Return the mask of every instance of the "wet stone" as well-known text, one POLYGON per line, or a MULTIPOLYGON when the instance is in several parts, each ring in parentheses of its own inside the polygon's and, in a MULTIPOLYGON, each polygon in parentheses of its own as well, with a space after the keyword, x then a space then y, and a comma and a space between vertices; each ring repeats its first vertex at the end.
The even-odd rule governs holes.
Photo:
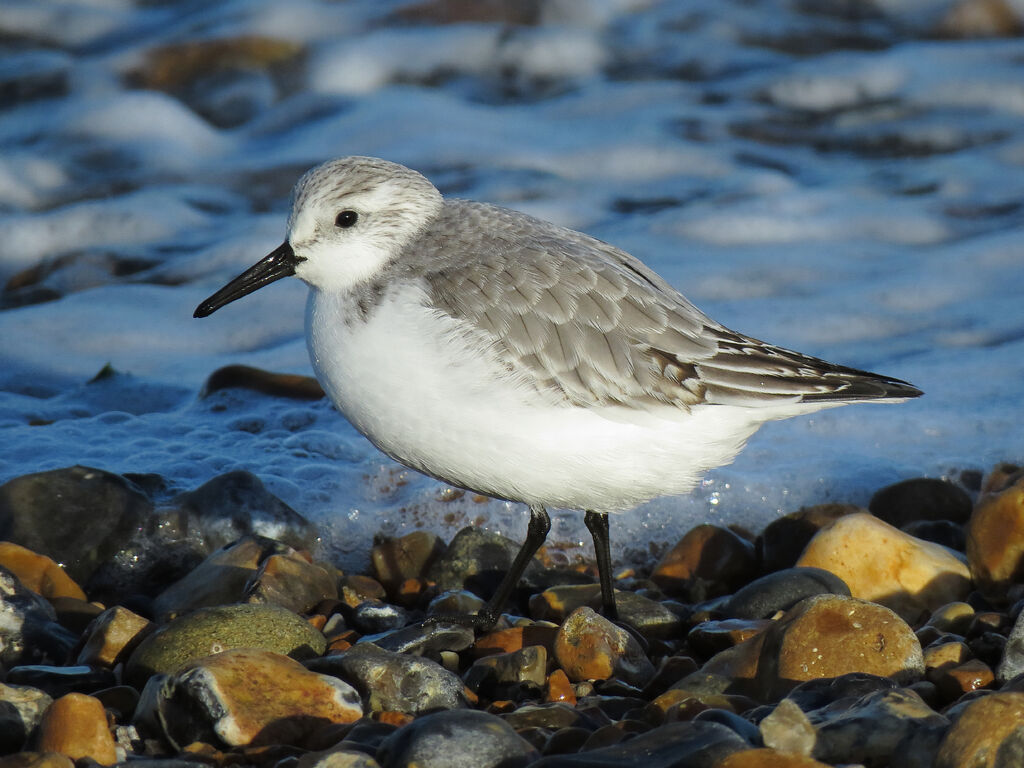
POLYGON ((86 600, 86 595, 55 561, 44 555, 40 555, 26 548, 10 542, 0 541, 0 565, 13 573, 26 588, 49 600, 60 597, 86 600))
POLYGON ((605 718, 595 719, 580 709, 564 703, 528 704, 518 707, 513 711, 501 716, 503 720, 516 729, 535 727, 554 729, 569 727, 584 727, 591 731, 605 722, 605 718))
POLYGON ((239 365, 229 365, 218 369, 209 376, 202 389, 200 397, 205 398, 222 389, 240 388, 252 390, 276 397, 288 398, 300 400, 318 400, 325 396, 322 388, 315 378, 301 375, 276 373, 249 366, 239 365))
POLYGON ((972 504, 970 497, 963 489, 947 481, 930 478, 913 478, 890 485, 875 492, 868 505, 869 511, 880 519, 898 528, 915 521, 928 520, 942 520, 960 524, 966 523, 971 514, 972 504))
POLYGON ((758 748, 731 754, 722 761, 716 764, 713 768, 827 768, 827 764, 801 754, 791 752, 779 751, 768 748, 758 748))
POLYGON ((880 691, 892 691, 900 687, 894 681, 886 677, 864 673, 848 673, 831 678, 819 678, 806 681, 793 688, 786 698, 791 699, 805 712, 819 709, 838 702, 844 702, 849 705, 862 698, 880 691))
POLYGON ((75 764, 68 756, 55 752, 30 752, 26 751, 0 758, 0 768, 74 768, 75 764))
POLYGON ((510 653, 487 656, 476 661, 465 674, 464 679, 467 687, 475 693, 491 699, 517 699, 527 695, 537 695, 546 682, 547 652, 543 646, 531 646, 510 653))
POLYGON ((705 721, 714 722, 724 725, 732 730, 749 744, 753 746, 762 746, 763 742, 761 733, 758 727, 745 718, 730 710, 717 708, 711 708, 699 713, 694 719, 698 721, 705 721))
POLYGON ((515 768, 533 764, 538 756, 537 750, 497 716, 474 710, 453 710, 420 717, 384 740, 377 753, 377 760, 383 768, 515 768))
POLYGON ((869 514, 855 513, 841 518, 817 534, 807 546, 797 565, 819 567, 837 575, 849 586, 852 596, 879 603, 890 608, 908 621, 914 622, 946 603, 961 600, 967 596, 971 585, 971 575, 966 565, 952 553, 939 545, 914 538, 869 514))
POLYGON ((251 648, 278 652, 297 659, 304 659, 322 654, 327 646, 322 634, 299 616, 276 605, 235 604, 200 609, 177 619, 148 636, 131 656, 125 670, 126 681, 141 688, 149 676, 159 673, 171 674, 190 661, 215 653, 236 648, 251 648))
POLYGON ((254 535, 272 538, 297 549, 310 549, 317 537, 316 527, 294 510, 267 490, 257 476, 243 470, 238 470, 215 477, 194 491, 180 495, 174 502, 187 516, 190 528, 198 530, 209 549, 220 548, 245 536, 254 535))
POLYGON ((0 566, 0 652, 0 668, 24 664, 62 662, 75 643, 77 638, 56 622, 56 613, 47 600, 25 587, 13 573, 0 566))
POLYGON ((958 600, 940 607, 934 611, 924 626, 931 626, 941 631, 965 635, 970 628, 975 616, 975 609, 969 604, 958 600))
POLYGON ((505 629, 494 630, 476 640, 473 646, 473 653, 476 658, 488 655, 515 651, 531 645, 543 645, 551 656, 554 651, 554 644, 558 631, 558 627, 548 623, 535 623, 522 626, 517 626, 505 629))
POLYGON ((771 626, 772 622, 764 620, 725 619, 727 620, 701 622, 692 628, 687 636, 687 641, 691 649, 698 654, 708 657, 750 639, 771 626))
POLYGON ((840 577, 825 569, 810 567, 793 567, 765 575, 742 587, 717 609, 726 616, 745 619, 760 619, 769 618, 779 611, 787 610, 804 598, 820 594, 834 594, 850 596, 850 589, 840 577))
POLYGON ((841 517, 850 514, 865 511, 861 507, 847 504, 831 503, 801 508, 796 512, 788 514, 770 523, 757 538, 756 547, 762 569, 768 572, 781 571, 795 566, 804 549, 817 532, 841 517))
POLYGON ((131 541, 137 530, 144 527, 152 511, 152 503, 138 488, 121 476, 93 468, 76 466, 17 477, 0 486, 0 539, 12 542, 64 564, 67 574, 77 583, 87 586, 90 578, 100 565, 115 560, 117 553, 131 541))
POLYGON ((765 746, 778 750, 809 756, 815 744, 816 738, 814 726, 801 708, 791 698, 784 698, 759 724, 759 730, 765 746))
POLYGON ((547 678, 544 694, 544 700, 549 703, 562 702, 574 707, 578 701, 574 690, 569 680, 564 671, 560 669, 556 669, 547 678))
POLYGON ((748 749, 750 745, 726 726, 713 722, 690 721, 666 724, 614 745, 573 754, 547 756, 533 765, 539 768, 621 768, 625 766, 641 766, 645 768, 673 768, 677 766, 715 766, 732 754, 748 749))
MULTIPOLYGON (((519 543, 499 534, 472 527, 468 527, 459 531, 449 544, 443 555, 437 558, 427 571, 426 577, 436 582, 441 591, 466 589, 486 599, 490 597, 511 565, 520 547, 519 543)), ((539 582, 542 571, 539 561, 533 559, 527 566, 520 586, 528 589, 539 582)))
POLYGON ((354 686, 360 693, 368 710, 375 712, 390 711, 417 715, 444 709, 457 709, 468 707, 465 686, 460 678, 437 663, 428 659, 387 651, 368 643, 361 643, 342 653, 308 661, 307 668, 339 677, 354 686))
POLYGON ((338 592, 335 574, 320 565, 312 563, 297 553, 273 554, 264 560, 245 588, 246 602, 255 603, 270 603, 282 606, 296 613, 306 613, 323 600, 337 600, 338 592))
POLYGON ((339 747, 319 752, 304 754, 298 760, 294 768, 380 768, 379 763, 371 756, 360 751, 339 747))
POLYGON ((86 758, 102 765, 111 765, 118 761, 116 746, 107 724, 106 714, 102 705, 97 699, 83 694, 72 693, 55 700, 45 713, 39 725, 37 740, 38 749, 43 752, 57 752, 76 760, 86 758))
POLYGON ((158 616, 171 616, 199 608, 238 602, 242 600, 248 583, 256 573, 261 562, 274 554, 289 551, 288 547, 274 540, 256 536, 246 536, 211 553, 196 567, 180 579, 164 589, 153 602, 154 613, 158 616))
POLYGON ((381 602, 386 600, 386 590, 380 582, 368 576, 357 574, 345 574, 339 582, 339 597, 347 605, 354 608, 361 603, 371 600, 381 602))
POLYGON ((437 621, 439 622, 421 622, 378 635, 366 636, 360 639, 360 643, 371 643, 387 651, 413 655, 428 655, 446 651, 460 652, 470 647, 474 640, 473 629, 462 625, 437 621))
POLYGON ((935 768, 962 768, 966 766, 1012 766, 1014 762, 998 760, 1000 754, 1020 754, 1022 741, 1024 737, 1024 693, 994 693, 970 702, 964 707, 943 739, 934 763, 935 768))
POLYGON ((909 626, 890 610, 882 606, 853 598, 830 595, 821 595, 806 599, 793 608, 778 622, 764 633, 757 674, 761 690, 765 696, 785 695, 798 682, 816 678, 830 678, 853 672, 863 672, 892 678, 899 683, 909 683, 921 678, 924 672, 923 654, 918 640, 909 626))
MULTIPOLYGON (((616 590, 616 603, 620 619, 648 639, 661 639, 678 635, 682 629, 683 621, 678 615, 656 601, 634 592, 616 590)), ((529 603, 531 617, 560 624, 574 611, 583 606, 598 610, 601 606, 601 592, 599 584, 585 584, 551 587, 531 597, 529 603)))
POLYGON ((942 700, 949 702, 959 699, 963 694, 991 687, 994 683, 995 678, 992 669, 980 659, 971 659, 961 663, 943 668, 930 675, 928 679, 936 685, 942 700))
POLYGON ((115 606, 101 613, 91 625, 84 645, 78 655, 76 663, 81 665, 102 666, 110 668, 126 660, 147 634, 155 628, 148 620, 121 606, 115 606))
POLYGON ((755 576, 757 565, 753 545, 728 529, 706 524, 689 531, 656 565, 650 579, 669 594, 679 595, 689 602, 697 602, 732 593, 755 576))
POLYGON ((421 577, 445 549, 444 543, 438 535, 424 531, 415 531, 398 538, 389 538, 375 543, 371 551, 371 563, 375 578, 388 589, 393 591, 407 579, 421 577))
POLYGON ((997 493, 986 494, 978 501, 967 527, 967 557, 976 585, 985 596, 996 601, 1005 600, 1006 593, 1012 584, 1021 583, 1024 578, 1024 477, 1020 477, 1015 484, 997 493))
POLYGON ((654 675, 654 667, 635 638, 627 631, 617 626, 587 607, 581 607, 573 612, 561 626, 555 641, 555 659, 571 680, 576 681, 606 679, 613 676, 631 684, 643 687, 654 675))
POLYGON ((7 669, 6 680, 9 684, 31 686, 41 690, 54 697, 59 697, 73 692, 84 693, 92 693, 114 685, 117 679, 111 670, 81 665, 67 666, 37 665, 24 665, 7 669))
POLYGON ((34 687, 0 683, 0 755, 6 755, 21 750, 25 745, 26 740, 41 720, 43 714, 52 702, 52 697, 40 689, 34 687))
POLYGON ((1012 679, 1024 673, 1024 610, 1018 616, 1007 638, 1004 651, 996 669, 996 676, 999 681, 1006 681, 1012 679))
POLYGON ((73 598, 59 597, 48 599, 56 614, 58 623, 76 634, 83 634, 94 619, 102 613, 105 609, 100 605, 73 598))
MULTIPOLYGON (((831 706, 810 714, 817 732, 811 756, 827 763, 859 763, 871 765, 888 760, 899 752, 900 745, 909 743, 919 730, 932 734, 943 732, 948 726, 948 720, 933 710, 916 694, 905 689, 876 692, 854 702, 848 707, 831 706)), ((937 739, 918 739, 919 754, 927 741, 932 743, 932 755, 938 746, 937 739)))
POLYGON ((374 600, 369 600, 359 604, 352 610, 351 621, 353 627, 363 634, 377 634, 400 629, 408 623, 408 611, 398 606, 374 600))
POLYGON ((944 520, 919 520, 907 524, 900 527, 902 531, 914 537, 941 545, 958 552, 964 552, 966 548, 966 533, 963 525, 944 520))
POLYGON ((235 649, 196 660, 171 677, 163 687, 157 705, 171 737, 179 744, 208 739, 211 734, 228 746, 284 744, 301 744, 305 737, 328 724, 353 722, 362 717, 363 711, 358 694, 350 685, 333 677, 312 672, 294 660, 274 652, 250 649, 235 649))
POLYGON ((433 616, 456 615, 474 615, 485 606, 485 600, 466 590, 455 590, 443 592, 431 600, 427 607, 427 614, 433 616))

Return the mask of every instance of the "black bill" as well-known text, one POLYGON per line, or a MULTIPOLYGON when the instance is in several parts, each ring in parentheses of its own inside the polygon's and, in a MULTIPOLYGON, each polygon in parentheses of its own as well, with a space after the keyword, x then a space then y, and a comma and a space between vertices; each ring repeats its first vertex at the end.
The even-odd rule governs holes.
POLYGON ((296 256, 290 244, 286 240, 284 243, 200 304, 194 312, 194 317, 199 318, 206 317, 225 305, 253 292, 264 286, 295 273, 295 267, 302 259, 296 256))

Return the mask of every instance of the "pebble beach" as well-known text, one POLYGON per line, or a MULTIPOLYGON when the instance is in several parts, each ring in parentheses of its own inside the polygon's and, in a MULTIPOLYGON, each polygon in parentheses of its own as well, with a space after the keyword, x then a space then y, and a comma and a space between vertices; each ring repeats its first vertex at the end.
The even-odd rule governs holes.
POLYGON ((0 602, 3 682, 0 691, 0 767, 67 768, 74 765, 405 767, 482 766, 938 766, 1015 765, 1021 760, 1024 701, 1024 593, 1019 580, 1024 560, 1024 469, 1005 464, 962 485, 922 477, 877 490, 867 507, 833 503, 799 509, 757 532, 705 524, 692 528, 648 570, 621 569, 615 581, 621 621, 615 624, 594 611, 601 599, 592 564, 559 565, 542 549, 498 625, 478 634, 448 617, 478 610, 513 559, 518 543, 470 525, 447 542, 426 531, 376 540, 366 573, 346 572, 311 555, 316 529, 246 472, 228 473, 156 507, 147 492, 160 478, 122 476, 79 466, 21 477, 0 487, 0 602), (142 536, 162 546, 139 548, 142 536))
POLYGON ((861 3, 722 0, 507 0, 238 0, 213 4, 183 0, 5 0, 0 11, 0 768, 233 768, 668 766, 1006 767, 1024 765, 1024 433, 1014 425, 1024 387, 1024 8, 1018 0, 873 0, 861 3), (383 157, 423 171, 445 195, 493 202, 594 235, 636 254, 707 313, 739 331, 833 361, 906 379, 926 393, 910 403, 843 408, 764 427, 732 465, 712 470, 691 495, 656 500, 611 520, 620 623, 604 617, 582 514, 552 509, 553 531, 494 629, 475 633, 447 617, 477 611, 507 569, 526 528, 523 508, 437 483, 383 457, 334 410, 311 375, 303 332, 304 286, 285 280, 200 323, 190 316, 200 300, 282 241, 291 186, 309 166, 348 153, 383 157))

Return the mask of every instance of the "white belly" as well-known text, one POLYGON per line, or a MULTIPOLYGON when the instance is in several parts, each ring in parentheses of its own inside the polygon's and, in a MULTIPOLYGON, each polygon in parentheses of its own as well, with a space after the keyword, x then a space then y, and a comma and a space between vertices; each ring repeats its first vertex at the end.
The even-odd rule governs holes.
POLYGON ((389 295, 365 322, 346 323, 345 297, 312 290, 307 310, 307 342, 317 377, 337 407, 353 425, 383 451, 404 464, 455 485, 500 498, 567 508, 618 511, 657 496, 687 492, 706 469, 730 462, 767 414, 723 406, 699 407, 688 413, 668 406, 658 415, 620 407, 586 408, 548 403, 534 391, 516 386, 483 350, 468 350, 456 320, 440 316, 424 305, 422 291, 411 286, 389 295))

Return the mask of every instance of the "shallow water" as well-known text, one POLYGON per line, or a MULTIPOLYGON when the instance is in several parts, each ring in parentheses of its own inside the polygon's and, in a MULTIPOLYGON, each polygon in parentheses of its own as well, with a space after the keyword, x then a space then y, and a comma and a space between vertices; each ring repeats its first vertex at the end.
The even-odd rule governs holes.
MULTIPOLYGON (((946 476, 1024 457, 1024 433, 1014 422, 1024 388, 1024 50, 1021 39, 949 39, 949 2, 885 3, 851 18, 837 2, 804 14, 796 3, 614 1, 488 4, 239 0, 228 4, 6 1, 0 17, 0 278, 7 282, 0 314, 0 479, 79 462, 117 472, 156 472, 183 491, 229 469, 248 468, 298 511, 324 524, 329 551, 351 564, 364 558, 371 535, 423 526, 447 534, 473 520, 519 538, 525 530, 524 510, 455 493, 383 458, 323 401, 312 405, 235 390, 197 399, 204 378, 229 362, 309 375, 302 325, 305 288, 286 280, 199 322, 190 316, 197 302, 282 241, 290 188, 303 169, 335 155, 368 153, 423 170, 447 194, 499 203, 591 233, 639 255, 713 317, 740 331, 831 360, 908 379, 927 396, 901 405, 855 406, 764 427, 733 465, 714 471, 690 497, 655 501, 613 523, 619 561, 635 562, 703 519, 759 527, 778 514, 826 499, 865 503, 874 489, 905 476, 946 476), (459 5, 475 8, 476 19, 452 19, 459 5), (119 374, 88 383, 108 363, 119 374)), ((554 538, 571 551, 587 537, 578 514, 557 515, 554 538)))

